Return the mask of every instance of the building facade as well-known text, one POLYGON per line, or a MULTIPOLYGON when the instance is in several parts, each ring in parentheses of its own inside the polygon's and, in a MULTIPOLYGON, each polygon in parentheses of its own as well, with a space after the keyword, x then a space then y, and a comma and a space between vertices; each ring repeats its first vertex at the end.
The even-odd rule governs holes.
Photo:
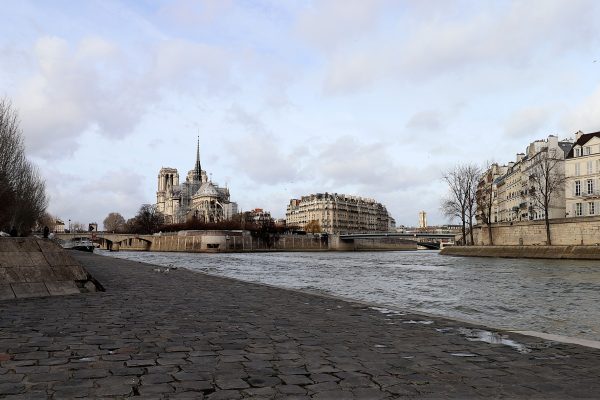
POLYGON ((230 201, 229 189, 220 187, 209 179, 205 171, 201 169, 199 145, 198 139, 195 167, 187 173, 185 182, 180 183, 177 168, 161 168, 158 175, 157 198, 156 206, 158 211, 164 215, 166 223, 181 223, 193 218, 206 222, 218 222, 231 219, 233 215, 237 213, 237 204, 230 201))
POLYGON ((288 227, 296 227, 303 230, 310 221, 317 221, 320 225, 322 231, 328 233, 370 232, 371 231, 380 232, 389 231, 395 228, 395 222, 388 212, 386 207, 372 199, 368 199, 360 197, 334 193, 320 193, 301 197, 300 199, 292 199, 287 207, 286 216, 286 223, 288 227))
MULTIPOLYGON (((570 140, 559 141, 556 136, 551 135, 545 140, 538 140, 533 142, 527 147, 526 152, 517 154, 516 161, 497 168, 504 173, 494 178, 495 188, 492 193, 495 198, 492 213, 492 222, 506 222, 545 219, 545 211, 539 202, 541 188, 538 179, 544 168, 544 164, 552 164, 552 171, 548 172, 559 180, 563 179, 565 175, 565 159, 574 143, 570 140)), ((565 214, 565 194, 562 188, 552 194, 549 206, 549 218, 563 218, 565 214)), ((477 199, 479 204, 482 199, 477 199)))
POLYGON ((576 133, 576 140, 571 150, 568 154, 565 162, 566 178, 565 183, 566 217, 598 216, 600 212, 600 132, 584 134, 580 131, 576 133))
POLYGON ((478 183, 476 195, 477 208, 476 215, 476 220, 478 224, 490 222, 498 222, 498 212, 499 208, 498 197, 498 183, 503 181, 501 178, 505 176, 508 171, 508 167, 504 165, 498 165, 497 163, 493 163, 482 175, 478 183))

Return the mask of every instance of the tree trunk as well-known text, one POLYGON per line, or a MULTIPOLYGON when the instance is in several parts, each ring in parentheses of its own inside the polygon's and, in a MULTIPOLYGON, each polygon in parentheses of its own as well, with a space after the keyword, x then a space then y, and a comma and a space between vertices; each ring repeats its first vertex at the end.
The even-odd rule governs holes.
POLYGON ((487 225, 488 227, 489 245, 493 246, 494 245, 493 240, 492 227, 490 222, 489 221, 487 225))
POLYGON ((473 226, 472 219, 470 219, 469 222, 469 233, 471 244, 472 245, 476 244, 474 243, 473 230, 473 226))
POLYGON ((463 216, 461 223, 462 221, 462 235, 463 245, 465 246, 467 245, 466 240, 466 222, 464 217, 463 216))
POLYGON ((545 216, 545 221, 547 240, 547 245, 552 245, 550 231, 550 226, 549 222, 548 213, 546 213, 545 216))

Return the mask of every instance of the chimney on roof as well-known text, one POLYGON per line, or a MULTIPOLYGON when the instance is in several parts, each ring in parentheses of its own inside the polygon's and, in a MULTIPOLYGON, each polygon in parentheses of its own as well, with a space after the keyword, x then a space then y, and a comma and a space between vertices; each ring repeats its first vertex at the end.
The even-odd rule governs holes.
POLYGON ((524 158, 525 154, 521 153, 518 153, 516 156, 516 161, 519 162, 524 158))
POLYGON ((583 134, 583 133, 580 129, 579 131, 575 133, 575 141, 577 141, 583 134))

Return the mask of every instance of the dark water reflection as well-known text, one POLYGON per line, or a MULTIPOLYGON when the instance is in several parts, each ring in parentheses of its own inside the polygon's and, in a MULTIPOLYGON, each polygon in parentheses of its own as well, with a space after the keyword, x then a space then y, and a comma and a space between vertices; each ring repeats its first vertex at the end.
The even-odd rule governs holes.
POLYGON ((102 253, 103 254, 167 266, 171 264, 212 274, 284 287, 320 292, 412 310, 472 321, 499 328, 537 331, 600 340, 600 263, 596 261, 507 259, 449 257, 430 251, 396 252, 361 252, 215 254, 128 252, 102 253))

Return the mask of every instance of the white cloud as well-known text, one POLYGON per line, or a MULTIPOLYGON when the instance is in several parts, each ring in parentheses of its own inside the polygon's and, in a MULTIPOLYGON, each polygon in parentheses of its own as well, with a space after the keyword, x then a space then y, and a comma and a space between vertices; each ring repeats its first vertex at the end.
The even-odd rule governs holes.
POLYGON ((127 136, 132 133, 134 128, 151 106, 160 102, 166 91, 175 90, 180 93, 215 94, 227 88, 229 66, 230 60, 223 50, 200 43, 194 43, 183 40, 162 40, 150 48, 150 54, 142 57, 144 61, 140 67, 132 55, 125 56, 126 50, 100 37, 84 37, 74 47, 61 37, 45 36, 38 39, 33 50, 36 72, 18 86, 15 101, 21 116, 29 150, 34 154, 50 159, 61 157, 74 152, 78 146, 77 137, 89 129, 95 129, 102 135, 115 138, 127 136))
POLYGON ((406 165, 396 162, 396 158, 389 153, 389 143, 383 142, 376 142, 364 143, 351 136, 343 136, 328 144, 321 146, 321 150, 310 164, 315 166, 312 171, 318 179, 334 190, 339 191, 345 188, 354 188, 365 193, 381 193, 392 192, 426 184, 431 177, 438 174, 435 168, 406 165))
POLYGON ((406 124, 406 128, 410 129, 414 129, 424 131, 439 131, 443 126, 443 117, 439 111, 433 110, 425 110, 413 114, 406 124))
POLYGON ((258 185, 272 185, 295 181, 299 178, 298 164, 297 160, 278 146, 276 138, 271 134, 252 134, 239 138, 235 141, 229 141, 228 148, 233 159, 234 166, 239 172, 244 174, 258 185))
POLYGON ((574 105, 564 117, 561 124, 566 131, 570 134, 574 133, 580 130, 586 133, 588 133, 600 131, 600 85, 591 95, 574 105))
POLYGON ((300 36, 304 38, 317 47, 327 51, 345 43, 349 40, 353 40, 375 28, 386 1, 373 0, 369 1, 359 0, 346 0, 342 2, 333 0, 322 0, 314 3, 309 7, 301 12, 297 20, 296 29, 300 36))
POLYGON ((504 134, 510 138, 522 138, 537 137, 544 133, 544 129, 548 126, 554 113, 553 107, 529 107, 518 111, 511 115, 505 125, 504 134))
MULTIPOLYGON (((363 35, 358 40, 349 34, 345 39, 341 34, 336 42, 338 47, 325 54, 326 71, 323 85, 327 94, 346 94, 392 78, 402 80, 429 80, 456 72, 468 74, 476 68, 493 68, 489 74, 507 73, 506 70, 521 70, 541 62, 551 63, 570 52, 588 48, 599 41, 594 32, 596 23, 595 18, 599 5, 593 1, 555 1, 500 3, 483 8, 463 9, 460 15, 442 16, 435 12, 423 14, 423 18, 403 19, 398 9, 390 9, 389 13, 396 18, 397 23, 388 25, 381 24, 369 31, 360 31, 363 35)), ((339 8, 343 8, 345 3, 339 3, 339 8)), ((326 22, 332 24, 333 18, 326 22)))

